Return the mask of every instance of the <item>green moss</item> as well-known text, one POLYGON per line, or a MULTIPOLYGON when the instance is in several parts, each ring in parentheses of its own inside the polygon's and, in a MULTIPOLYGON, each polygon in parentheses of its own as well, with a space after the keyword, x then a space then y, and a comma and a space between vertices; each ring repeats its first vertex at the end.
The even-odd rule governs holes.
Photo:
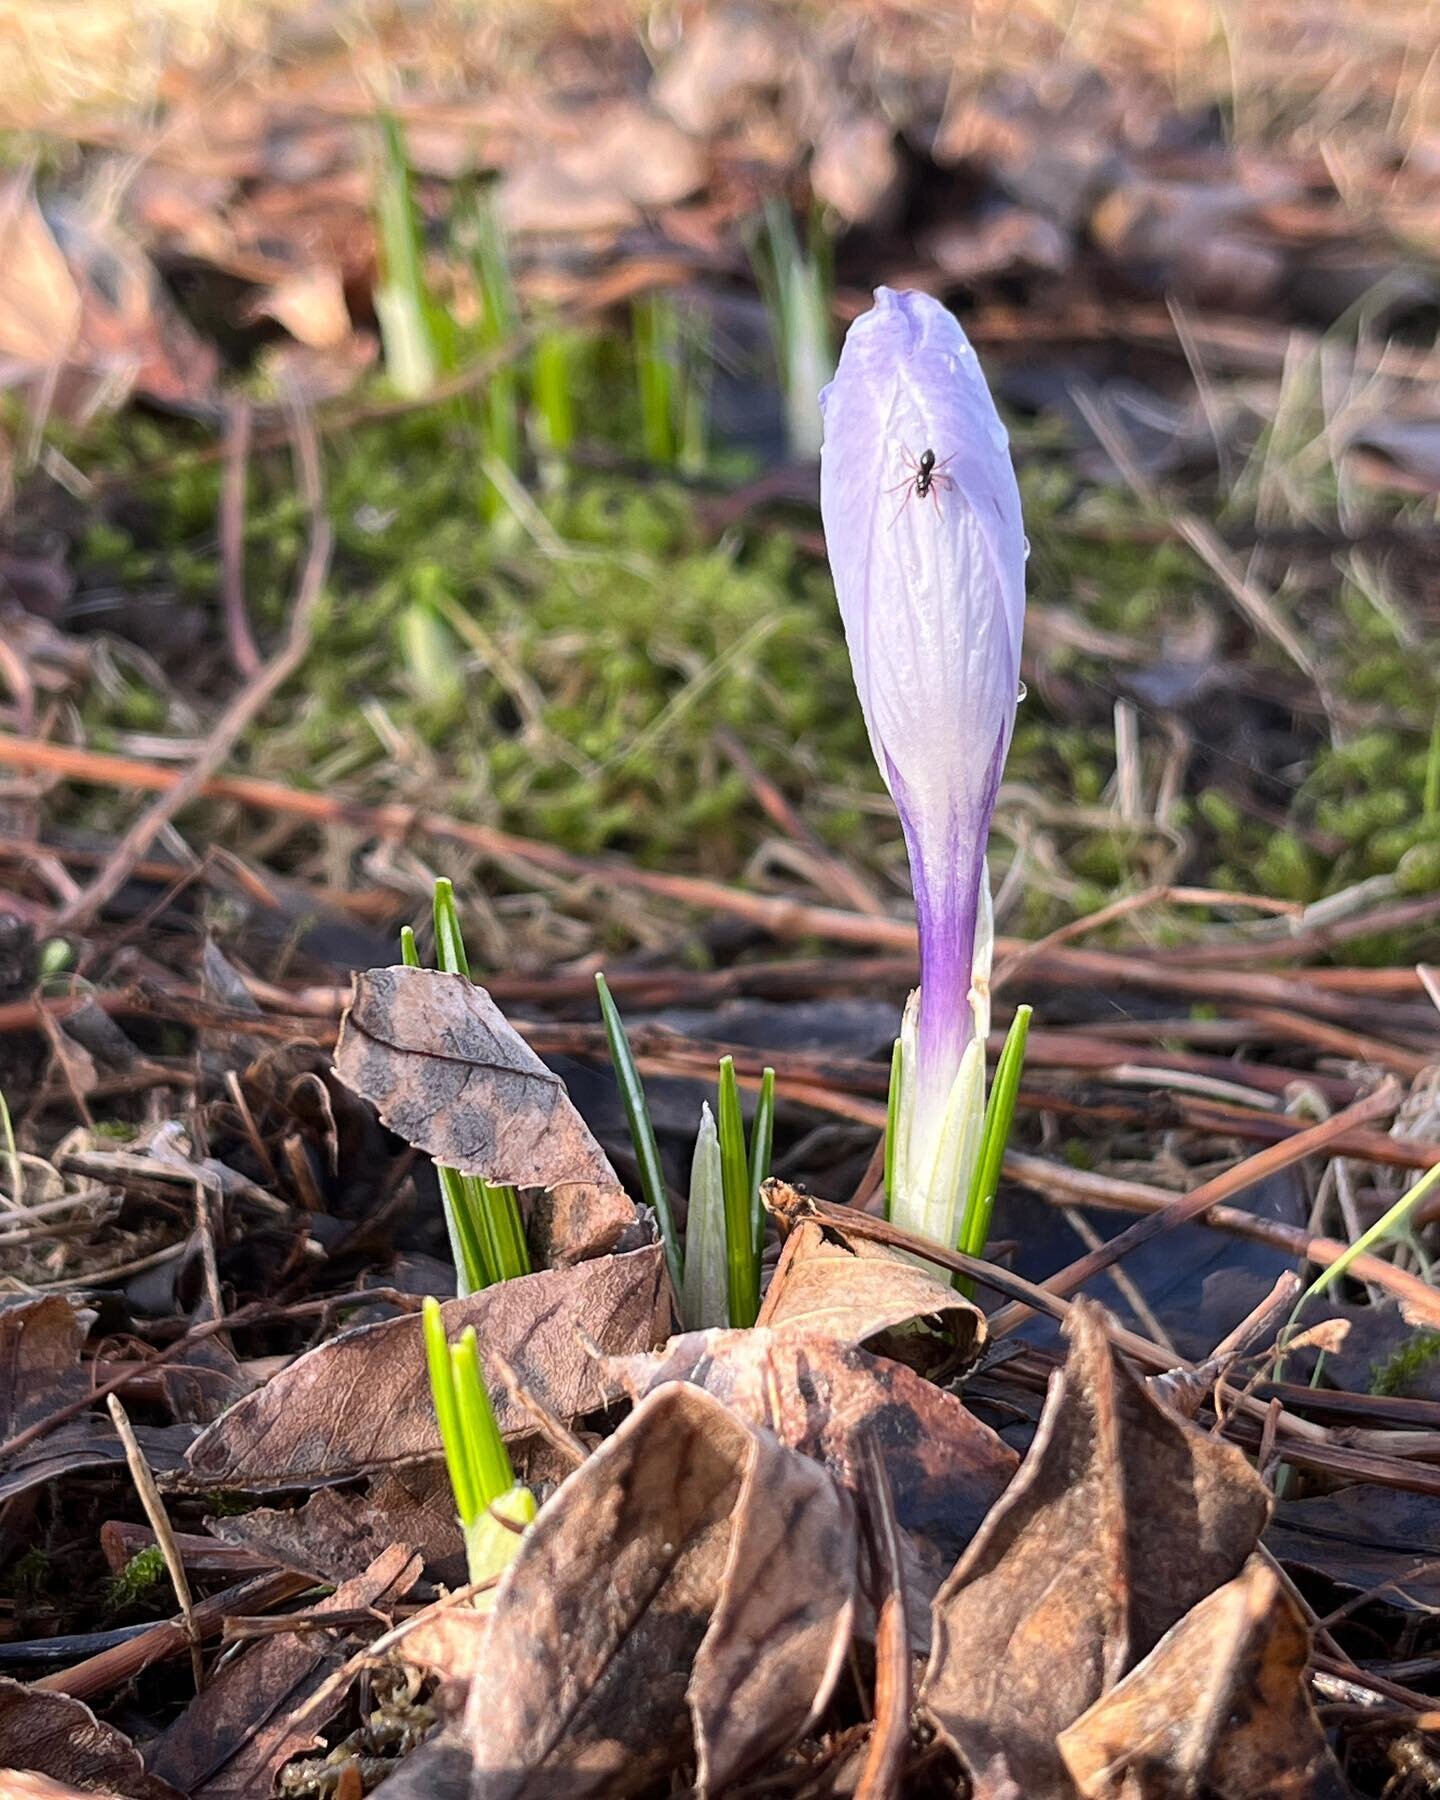
POLYGON ((1399 1346, 1385 1362, 1372 1365, 1370 1390, 1374 1395, 1401 1396, 1440 1356, 1440 1332, 1419 1330, 1399 1346))
MULTIPOLYGON (((332 577, 306 666, 240 745, 236 764, 279 780, 342 792, 363 803, 419 803, 584 852, 616 851, 650 864, 737 877, 773 829, 716 744, 717 727, 729 727, 828 842, 887 878, 900 865, 894 816, 863 801, 881 792, 856 703, 828 574, 783 528, 748 523, 717 538, 679 480, 578 473, 542 482, 518 515, 485 516, 481 412, 468 402, 451 402, 327 438, 324 476, 336 541, 332 577)), ((1170 815, 1194 846, 1188 876, 1306 902, 1369 874, 1395 872, 1404 892, 1424 892, 1439 862, 1422 820, 1440 678, 1397 644, 1391 625, 1352 585, 1327 596, 1320 653, 1345 700, 1379 722, 1330 746, 1319 723, 1301 721, 1287 829, 1249 807, 1247 769, 1200 761, 1207 784, 1170 815)), ((1155 834, 1094 828, 1113 776, 1116 667, 1076 644, 1044 654, 1047 668, 1064 668, 1059 706, 1041 683, 1021 710, 1005 780, 1025 805, 1035 798, 1035 867, 1055 876, 1028 884, 1008 926, 1036 935, 1155 879, 1155 834)), ((1188 549, 1155 536, 1124 490, 1087 488, 1033 429, 1022 465, 1033 602, 1159 654, 1207 608, 1228 606, 1188 549)), ((82 585, 161 586, 219 633, 218 463, 183 453, 214 448, 202 427, 128 414, 64 448, 81 467, 107 473, 106 512, 88 524, 76 557, 82 585), (159 462, 166 474, 124 485, 123 474, 159 462)), ((254 456, 245 531, 247 588, 257 633, 272 644, 286 624, 308 525, 284 449, 254 456)), ((567 362, 582 434, 632 454, 639 422, 628 345, 615 336, 589 338, 567 362)), ((83 728, 96 747, 122 747, 126 733, 172 729, 172 694, 151 691, 126 667, 124 683, 87 694, 83 728)), ((88 826, 113 831, 127 818, 123 799, 90 791, 67 799, 88 826)), ((1142 770, 1152 793, 1164 751, 1159 724, 1141 708, 1142 770)), ((1182 942, 1200 926, 1194 913, 1150 919, 1156 942, 1182 942)), ((1282 668, 1281 654, 1262 642, 1244 654, 1282 668)), ((316 840, 300 833, 292 854, 308 857, 316 840)))
POLYGON ((1279 898, 1306 903, 1316 898, 1317 886, 1313 858, 1297 837, 1281 832, 1272 837, 1255 868, 1255 880, 1258 891, 1279 898))
POLYGON ((149 1599, 157 1588, 168 1579, 164 1555, 158 1544, 137 1552, 121 1570, 112 1577, 107 1585, 106 1602, 112 1613, 127 1610, 149 1599))

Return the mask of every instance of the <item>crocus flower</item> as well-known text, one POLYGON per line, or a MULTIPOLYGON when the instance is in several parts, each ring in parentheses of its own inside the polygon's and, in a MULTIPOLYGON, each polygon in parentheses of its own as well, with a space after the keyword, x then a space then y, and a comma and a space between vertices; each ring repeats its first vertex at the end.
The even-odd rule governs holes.
POLYGON ((922 985, 905 1034, 901 1186, 912 1193, 951 1186, 951 1194, 916 1201, 908 1222, 953 1239, 954 1184, 975 1147, 962 1143, 983 1100, 983 1055, 971 1003, 977 944, 986 842, 1017 707, 1026 551, 1019 496, 1006 435, 970 342, 954 317, 930 296, 877 289, 874 306, 849 329, 835 378, 822 395, 821 500, 828 555, 872 749, 898 811, 907 844, 918 915, 922 985))

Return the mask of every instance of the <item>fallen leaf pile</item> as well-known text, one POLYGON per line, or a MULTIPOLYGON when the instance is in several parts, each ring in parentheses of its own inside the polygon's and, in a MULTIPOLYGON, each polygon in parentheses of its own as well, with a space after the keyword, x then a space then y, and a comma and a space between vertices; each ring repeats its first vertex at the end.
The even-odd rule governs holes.
MULTIPOLYGON (((173 1791, 219 1800, 270 1792, 283 1773, 360 1764, 325 1747, 378 1633, 405 1700, 376 1792, 441 1800, 657 1794, 676 1779, 718 1796, 776 1767, 852 1784, 870 1800, 964 1777, 980 1800, 1036 1795, 1123 1800, 1336 1796, 1346 1791, 1311 1704, 1309 1623, 1259 1545, 1271 1496, 1243 1453, 1177 1412, 1121 1360, 1101 1309, 1083 1300, 1068 1309, 1068 1344, 1023 1457, 967 1404, 963 1383, 987 1353, 985 1317, 935 1270, 866 1238, 772 1182, 766 1195, 786 1235, 756 1328, 671 1335, 673 1308, 659 1244, 603 1251, 585 1227, 561 1264, 443 1305, 449 1333, 475 1325, 499 1424, 544 1503, 497 1588, 479 1608, 451 1589, 464 1575, 414 1311, 332 1334, 229 1405, 159 1472, 170 1493, 308 1497, 213 1517, 185 1553, 245 1577, 232 1605, 270 1606, 320 1581, 334 1590, 234 1651, 142 1757, 74 1699, 104 1684, 103 1656, 46 1683, 0 1691, 0 1763, 77 1788, 153 1800, 173 1791)), ((418 1148, 526 1189, 534 1218, 548 1190, 624 1198, 607 1160, 559 1084, 481 990, 452 975, 396 968, 359 978, 335 1059, 340 1077, 418 1148)), ((10 1432, 85 1392, 78 1361, 86 1321, 63 1298, 45 1298, 0 1309, 0 1367, 10 1432)), ((62 1428, 41 1439, 51 1460, 116 1455, 87 1417, 72 1445, 62 1428)), ((21 1464, 9 1491, 54 1474, 21 1464)))

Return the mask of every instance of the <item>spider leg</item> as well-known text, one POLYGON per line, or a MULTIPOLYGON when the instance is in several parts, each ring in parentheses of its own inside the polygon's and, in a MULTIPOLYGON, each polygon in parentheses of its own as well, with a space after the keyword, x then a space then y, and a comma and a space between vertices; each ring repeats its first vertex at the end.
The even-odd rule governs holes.
POLYGON ((903 513, 915 491, 913 482, 907 480, 905 484, 907 490, 905 495, 890 522, 892 527, 903 513))

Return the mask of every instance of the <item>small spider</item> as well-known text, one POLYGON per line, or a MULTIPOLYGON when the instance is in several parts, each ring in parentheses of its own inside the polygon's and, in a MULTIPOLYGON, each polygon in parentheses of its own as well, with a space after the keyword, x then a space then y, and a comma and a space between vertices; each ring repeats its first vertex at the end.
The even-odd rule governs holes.
POLYGON ((904 510, 912 496, 931 497, 939 512, 939 491, 941 487, 954 488, 954 479, 942 472, 955 453, 938 463, 934 450, 927 447, 917 461, 910 451, 902 447, 901 456, 909 472, 905 480, 886 490, 892 494, 905 489, 905 495, 892 520, 892 525, 904 510))

